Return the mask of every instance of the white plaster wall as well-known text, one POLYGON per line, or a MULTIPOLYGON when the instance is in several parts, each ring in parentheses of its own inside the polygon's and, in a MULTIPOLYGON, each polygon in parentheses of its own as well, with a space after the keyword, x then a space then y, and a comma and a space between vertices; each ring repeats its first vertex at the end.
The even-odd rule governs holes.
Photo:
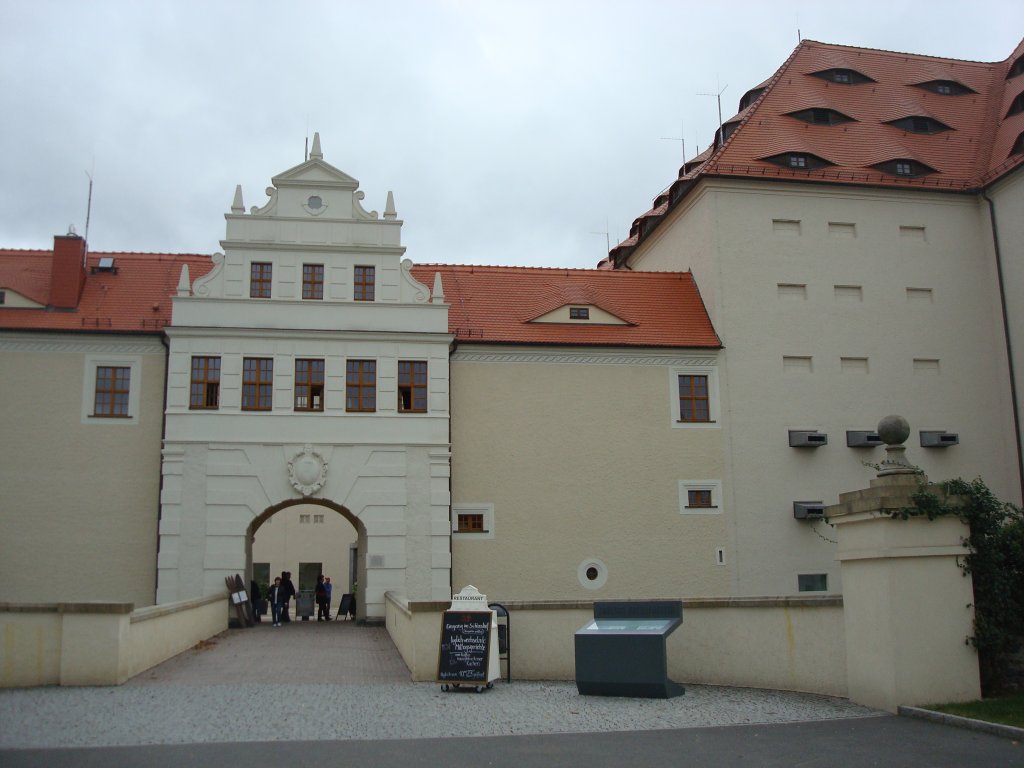
POLYGON ((671 368, 682 361, 715 361, 714 352, 595 351, 568 349, 506 351, 475 346, 461 346, 452 357, 453 504, 493 504, 494 535, 453 534, 453 583, 474 585, 494 600, 600 599, 620 597, 655 598, 670 595, 727 595, 731 584, 730 509, 727 504, 713 514, 682 514, 679 480, 719 479, 725 472, 719 428, 675 428, 672 416, 671 368), (578 567, 595 558, 607 567, 607 579, 600 589, 587 589, 578 578, 578 567), (723 549, 725 564, 717 564, 717 549, 723 549))
POLYGON ((830 593, 841 589, 832 532, 825 524, 799 523, 792 518, 793 500, 836 501, 839 492, 865 485, 869 472, 861 462, 881 460, 881 448, 857 450, 845 447, 846 430, 872 430, 882 416, 896 412, 908 418, 914 431, 908 445, 908 457, 935 478, 983 476, 1000 497, 1014 499, 1019 495, 1004 350, 996 294, 995 270, 977 200, 970 196, 717 181, 705 183, 631 259, 633 269, 692 269, 726 349, 722 357, 722 393, 728 473, 724 496, 735 512, 736 595, 793 594, 799 573, 827 573, 830 593), (920 429, 945 429, 960 434, 960 446, 928 451, 917 446, 920 429), (817 429, 829 435, 828 446, 804 451, 787 447, 788 429, 817 429), (809 367, 784 366, 784 357, 801 358, 809 367), (934 370, 914 361, 940 361, 934 370))
POLYGON ((0 333, 0 389, 2 393, 4 433, 12 437, 0 446, 0 486, 3 490, 3 512, 0 517, 0 578, 9 599, 42 602, 98 599, 148 605, 154 601, 162 397, 165 365, 163 347, 157 338, 47 334, 0 333), (137 359, 138 365, 130 385, 138 394, 138 411, 134 419, 82 418, 86 378, 95 375, 86 363, 90 356, 137 359))

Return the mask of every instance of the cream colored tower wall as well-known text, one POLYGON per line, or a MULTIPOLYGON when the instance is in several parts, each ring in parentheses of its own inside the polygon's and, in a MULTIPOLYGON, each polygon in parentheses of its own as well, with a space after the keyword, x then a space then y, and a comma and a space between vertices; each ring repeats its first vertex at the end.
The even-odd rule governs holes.
POLYGON ((0 389, 3 393, 5 441, 0 449, 0 488, 4 489, 0 522, 0 580, 11 600, 30 602, 91 600, 128 601, 139 607, 153 604, 159 499, 159 465, 165 352, 158 339, 51 334, 0 333, 0 389), (92 390, 97 363, 131 367, 131 419, 93 417, 92 390))
MULTIPOLYGON (((1019 167, 1013 174, 993 187, 988 193, 994 204, 1003 272, 1003 280, 1015 372, 1018 408, 1020 412, 1020 418, 1024 421, 1024 172, 1019 167)), ((978 203, 986 210, 984 215, 987 226, 989 220, 987 202, 982 199, 978 203)), ((1019 436, 1020 441, 1024 445, 1024 425, 1019 436)))
POLYGON ((735 593, 741 595, 795 593, 799 574, 828 574, 828 592, 840 591, 839 574, 828 526, 793 520, 792 501, 812 499, 834 504, 839 492, 863 485, 868 471, 861 463, 880 461, 881 449, 846 448, 846 430, 873 430, 881 416, 899 412, 912 423, 909 458, 936 478, 983 476, 1003 499, 1019 496, 1002 330, 987 226, 975 197, 929 193, 707 181, 629 262, 634 270, 692 269, 726 350, 722 360, 722 398, 728 455, 724 497, 735 513, 737 552, 735 593), (924 449, 917 446, 919 429, 958 432, 961 445, 944 449, 924 449), (789 429, 816 429, 828 434, 829 445, 809 450, 788 447, 789 429))
POLYGON ((672 413, 673 373, 681 365, 702 365, 713 372, 716 353, 517 348, 513 351, 476 346, 459 348, 452 358, 453 518, 463 509, 483 508, 494 514, 487 533, 453 534, 453 583, 474 585, 494 600, 641 598, 728 594, 731 583, 731 509, 716 498, 717 508, 701 515, 681 510, 680 480, 719 481, 723 473, 721 430, 716 427, 679 428, 672 413), (588 581, 585 568, 594 565, 598 578, 588 581))

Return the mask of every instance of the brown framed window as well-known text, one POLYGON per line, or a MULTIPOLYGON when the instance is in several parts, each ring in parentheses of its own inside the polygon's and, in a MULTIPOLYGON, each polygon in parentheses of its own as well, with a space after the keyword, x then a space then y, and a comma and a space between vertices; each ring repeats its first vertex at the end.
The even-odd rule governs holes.
POLYGON ((710 422, 708 375, 680 375, 678 379, 679 393, 679 422, 710 422))
POLYGON ((268 411, 272 409, 273 364, 273 358, 244 358, 243 365, 242 397, 241 410, 268 411))
POLYGON ((576 319, 585 320, 589 319, 589 307, 570 307, 570 319, 576 319))
POLYGON ((485 532, 484 523, 484 515, 480 513, 458 513, 457 520, 457 533, 481 533, 485 532))
POLYGON ((353 412, 374 412, 376 408, 376 362, 371 360, 348 360, 346 364, 346 411, 353 412))
POLYGON ((190 409, 219 409, 219 391, 221 367, 221 357, 205 357, 193 356, 191 366, 190 409))
POLYGON ((687 506, 691 508, 713 508, 712 495, 712 491, 709 489, 691 489, 687 491, 687 506))
POLYGON ((354 267, 354 301, 374 301, 375 297, 375 266, 360 266, 358 265, 354 267))
POLYGON ((306 299, 323 300, 324 269, 324 265, 320 264, 303 264, 303 275, 302 298, 306 299))
POLYGON ((426 413, 427 409, 427 362, 399 361, 398 366, 398 412, 426 413))
POLYGON ((271 298, 272 273, 272 264, 268 262, 252 262, 250 269, 250 298, 271 298))
POLYGON ((129 417, 130 367, 99 366, 96 370, 96 380, 93 415, 101 417, 129 417))
POLYGON ((294 407, 295 411, 324 411, 324 378, 325 364, 323 359, 295 359, 295 376, 294 407))

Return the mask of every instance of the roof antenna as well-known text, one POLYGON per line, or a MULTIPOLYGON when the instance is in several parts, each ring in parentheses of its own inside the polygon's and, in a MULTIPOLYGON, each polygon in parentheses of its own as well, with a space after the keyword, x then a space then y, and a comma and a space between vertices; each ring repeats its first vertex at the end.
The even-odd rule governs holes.
POLYGON ((797 30, 798 34, 798 43, 799 45, 802 41, 801 32, 799 26, 797 30))
POLYGON ((682 146, 682 151, 683 163, 685 164, 686 160, 685 143, 684 128, 684 124, 681 120, 681 137, 659 137, 664 140, 680 141, 682 146))
POLYGON ((606 253, 610 251, 610 238, 608 222, 608 218, 606 216, 606 222, 604 231, 591 231, 590 234, 600 235, 603 234, 606 239, 606 253))
POLYGON ((719 124, 719 139, 724 145, 724 138, 722 128, 723 126, 721 108, 721 95, 724 93, 728 86, 728 84, 720 89, 717 93, 699 93, 696 95, 710 96, 714 96, 717 100, 719 124))
POLYGON ((91 217, 91 203, 93 188, 93 179, 91 174, 86 171, 85 173, 89 181, 87 204, 87 212, 85 226, 85 238, 86 252, 88 248, 89 236, 89 229, 91 217))

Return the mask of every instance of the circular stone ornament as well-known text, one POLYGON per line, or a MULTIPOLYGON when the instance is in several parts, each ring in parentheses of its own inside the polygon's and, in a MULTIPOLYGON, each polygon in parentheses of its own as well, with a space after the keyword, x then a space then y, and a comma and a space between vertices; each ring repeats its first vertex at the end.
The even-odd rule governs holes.
POLYGON ((288 473, 291 484, 302 496, 309 496, 320 490, 324 485, 328 468, 328 464, 319 452, 308 444, 288 462, 288 473))
POLYGON ((888 445, 899 445, 904 443, 910 435, 910 429, 909 422, 904 417, 897 415, 889 415, 880 420, 877 427, 877 432, 882 441, 888 445))

